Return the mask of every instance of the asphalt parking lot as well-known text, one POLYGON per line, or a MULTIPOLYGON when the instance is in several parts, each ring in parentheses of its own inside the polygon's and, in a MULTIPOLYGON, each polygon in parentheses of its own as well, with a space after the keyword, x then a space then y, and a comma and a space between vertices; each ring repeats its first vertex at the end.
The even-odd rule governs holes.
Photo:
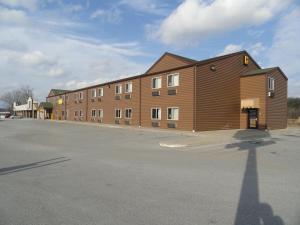
MULTIPOLYGON (((19 120, 0 120, 0 225, 99 225, 202 225, 206 224, 235 225, 296 225, 300 223, 300 129, 296 128, 275 132, 266 133, 262 138, 242 138, 245 131, 239 130, 222 135, 232 135, 230 141, 201 144, 201 135, 186 133, 155 130, 118 128, 45 121, 19 120), (171 148, 160 143, 170 143, 181 139, 192 140, 190 145, 171 148)), ((211 141, 215 135, 209 133, 211 141)))

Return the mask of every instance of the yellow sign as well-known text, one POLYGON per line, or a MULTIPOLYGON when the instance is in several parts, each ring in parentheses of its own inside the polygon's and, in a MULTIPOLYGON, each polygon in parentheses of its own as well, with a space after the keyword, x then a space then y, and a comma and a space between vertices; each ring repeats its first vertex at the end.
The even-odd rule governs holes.
POLYGON ((57 104, 62 105, 63 104, 63 100, 61 98, 57 100, 57 104))
POLYGON ((243 63, 244 65, 248 65, 249 63, 249 58, 246 54, 243 58, 243 63))

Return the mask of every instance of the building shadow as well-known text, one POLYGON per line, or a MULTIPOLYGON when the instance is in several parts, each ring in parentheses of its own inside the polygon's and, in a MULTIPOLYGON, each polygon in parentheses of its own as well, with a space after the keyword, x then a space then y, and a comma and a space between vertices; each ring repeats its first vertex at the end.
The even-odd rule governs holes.
POLYGON ((0 176, 23 171, 38 168, 48 166, 56 164, 65 162, 71 160, 64 157, 58 157, 60 158, 55 158, 47 160, 35 162, 33 163, 20 165, 8 167, 2 168, 0 168, 0 176))
POLYGON ((236 214, 235 219, 234 225, 284 225, 283 220, 278 216, 274 215, 272 207, 269 204, 260 202, 259 189, 259 179, 257 167, 257 152, 259 147, 275 144, 276 142, 272 139, 270 135, 267 131, 264 133, 262 138, 256 138, 252 140, 245 140, 245 136, 244 133, 248 131, 241 130, 236 133, 234 137, 237 141, 236 143, 226 145, 226 148, 237 148, 241 151, 248 151, 248 154, 246 164, 240 195, 239 201, 236 214))

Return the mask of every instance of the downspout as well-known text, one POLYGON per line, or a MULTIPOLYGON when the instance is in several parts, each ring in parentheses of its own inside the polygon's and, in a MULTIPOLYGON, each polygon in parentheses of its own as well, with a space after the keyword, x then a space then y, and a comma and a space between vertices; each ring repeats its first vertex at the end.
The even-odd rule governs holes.
POLYGON ((197 69, 196 71, 197 67, 195 64, 194 69, 194 80, 193 95, 193 132, 197 131, 196 130, 196 123, 197 125, 196 120, 197 116, 196 101, 197 94, 196 91, 197 87, 197 83, 195 82, 197 82, 196 75, 197 69))
POLYGON ((86 123, 88 120, 88 93, 89 91, 88 90, 90 89, 86 89, 86 123))
POLYGON ((141 123, 141 111, 142 105, 141 107, 142 101, 141 99, 142 95, 141 97, 142 92, 141 81, 141 77, 140 75, 139 82, 139 126, 140 128, 142 124, 141 123))

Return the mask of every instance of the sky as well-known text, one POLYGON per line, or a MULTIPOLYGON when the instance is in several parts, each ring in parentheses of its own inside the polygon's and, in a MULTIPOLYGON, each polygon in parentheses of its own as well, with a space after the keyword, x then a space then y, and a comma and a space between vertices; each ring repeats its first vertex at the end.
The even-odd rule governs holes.
POLYGON ((143 73, 165 52, 170 52, 194 59, 199 60, 242 50, 247 50, 263 68, 274 66, 280 66, 289 79, 289 96, 300 97, 300 45, 298 41, 300 34, 300 0, 167 0, 72 0, 0 0, 0 94, 20 86, 28 85, 34 89, 35 97, 40 101, 44 100, 51 88, 74 89, 125 77, 143 73))

